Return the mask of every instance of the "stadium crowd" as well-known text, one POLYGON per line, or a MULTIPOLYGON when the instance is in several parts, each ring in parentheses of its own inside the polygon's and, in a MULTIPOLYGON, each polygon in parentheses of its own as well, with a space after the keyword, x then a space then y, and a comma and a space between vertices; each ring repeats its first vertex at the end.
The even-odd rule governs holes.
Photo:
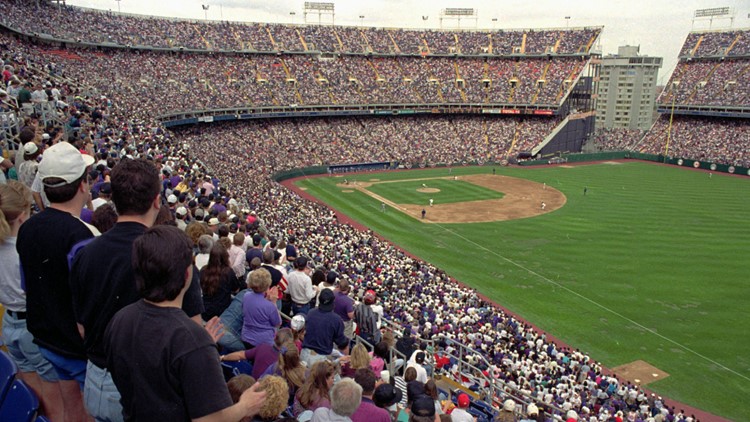
POLYGON ((745 59, 690 61, 683 61, 679 63, 658 102, 666 106, 671 106, 673 101, 678 105, 725 106, 746 106, 750 101, 750 72, 747 71, 750 61, 745 59))
MULTIPOLYGON (((747 147, 747 140, 750 133, 750 123, 745 119, 738 119, 707 117, 679 116, 675 115, 673 120, 669 145, 668 156, 673 157, 679 157, 713 163, 735 166, 750 167, 750 152, 747 147)), ((664 154, 669 130, 669 117, 663 114, 639 144, 639 152, 655 154, 664 154)))
POLYGON ((689 34, 680 53, 680 60, 665 89, 658 100, 660 104, 667 105, 726 106, 730 107, 745 106, 750 102, 750 74, 747 70, 750 65, 750 31, 693 32, 689 34))
POLYGON ((220 50, 288 51, 295 52, 312 51, 354 53, 413 54, 486 54, 490 52, 501 55, 520 54, 571 54, 587 52, 593 42, 600 34, 601 28, 511 31, 471 31, 417 30, 327 26, 198 21, 120 14, 47 3, 17 2, 13 0, 1 0, 0 5, 0 17, 5 24, 28 34, 46 34, 60 39, 98 43, 167 48, 181 47, 203 50, 220 50))
MULTIPOLYGON (((108 367, 128 416, 143 417, 142 411, 173 411, 172 407, 137 407, 138 388, 153 380, 131 366, 118 332, 127 332, 134 309, 163 315, 148 305, 179 297, 183 310, 169 316, 202 344, 186 367, 200 369, 201 391, 187 390, 186 416, 196 418, 219 412, 229 420, 247 416, 270 421, 290 414, 299 420, 367 419, 433 421, 436 414, 450 412, 450 420, 467 422, 468 395, 457 395, 455 404, 435 394, 433 374, 466 381, 449 355, 460 342, 473 350, 464 358, 504 385, 498 396, 497 420, 694 421, 653 394, 607 373, 583 352, 556 345, 538 331, 450 279, 443 270, 409 256, 373 234, 342 223, 330 209, 304 199, 270 179, 272 172, 318 164, 389 160, 426 164, 498 159, 498 154, 527 150, 538 144, 556 123, 555 119, 444 117, 268 120, 186 128, 172 134, 151 118, 164 103, 197 100, 179 89, 156 90, 156 86, 205 74, 186 59, 173 69, 160 66, 164 55, 140 53, 163 73, 144 76, 139 84, 110 69, 126 62, 119 54, 75 52, 82 59, 50 63, 44 51, 4 38, 3 66, 8 65, 8 107, 25 117, 18 134, 23 146, 4 165, 3 177, 23 179, 2 186, 3 258, 19 260, 25 271, 34 258, 26 234, 61 201, 53 189, 76 183, 75 204, 81 218, 98 229, 76 226, 81 239, 103 232, 91 246, 83 246, 70 271, 72 283, 81 287, 53 296, 57 308, 41 309, 39 290, 20 291, 20 274, 3 275, 2 284, 13 287, 12 305, 5 296, 4 328, 29 317, 29 327, 18 331, 22 336, 47 335, 38 322, 65 323, 66 340, 43 338, 43 346, 54 353, 21 368, 38 373, 44 411, 59 421, 63 412, 96 412, 89 399, 114 392, 94 387, 90 377, 107 380, 100 370, 108 367), (126 292, 133 302, 96 307, 111 291, 88 297, 89 262, 105 262, 120 279, 134 273, 143 281, 140 292, 148 301, 139 301, 131 286, 126 292), (185 261, 178 271, 157 268, 180 286, 177 297, 148 296, 151 266, 137 264, 152 261, 156 267, 185 261), (235 360, 250 358, 257 379, 233 377, 228 387, 216 382, 220 360, 235 360), (87 394, 76 397, 76 378, 56 380, 61 356, 86 363, 87 394), (122 242, 125 232, 145 234, 147 241, 128 240, 140 258, 134 268, 113 249, 98 247, 102 242, 122 242), (371 356, 341 338, 353 318, 364 335, 377 341, 371 356), (384 349, 394 348, 405 354, 405 371, 383 374, 384 349), (298 311, 288 329, 280 327, 280 316, 263 301, 298 311), (55 164, 73 158, 83 171, 71 178, 55 164), (225 348, 220 356, 211 345, 216 341, 226 346, 233 335, 247 351, 225 348), (151 243, 175 255, 169 261, 149 252, 151 243), (55 110, 46 125, 38 116, 50 102, 55 110), (205 257, 205 269, 192 268, 193 254, 205 257), (40 212, 28 220, 32 195, 40 212), (122 373, 130 373, 143 384, 129 385, 122 373), (159 223, 184 229, 189 241, 174 229, 159 228, 159 223), (20 257, 4 245, 14 244, 16 236, 20 257), (77 339, 76 321, 87 327, 77 339), (314 358, 331 354, 336 364, 314 358), (207 323, 205 331, 186 318, 207 323), (95 95, 86 95, 90 86, 101 88, 95 95), (4 201, 13 194, 20 206, 4 201), (114 328, 104 333, 108 319, 114 328), (263 315, 252 312, 264 305, 263 315)), ((708 134, 684 141, 685 155, 697 152, 746 161, 739 137, 720 148, 708 134)), ((291 67, 303 74, 304 61, 291 60, 276 67, 271 57, 262 71, 282 77, 291 67)), ((550 66, 528 62, 528 72, 540 80, 550 66)), ((239 88, 215 93, 242 102, 239 88)), ((702 124, 694 122, 679 133, 692 134, 702 124)), ((233 63, 217 61, 211 69, 230 69, 233 63)), ((429 68, 441 74, 453 72, 450 65, 429 68)), ((158 21, 176 35, 181 26, 158 21)), ((433 94, 451 97, 461 94, 449 89, 433 94)), ((465 388, 481 391, 487 385, 468 383, 465 388)), ((731 133, 745 134, 748 126, 732 127, 731 133)), ((419 62, 398 63, 421 71, 419 62)), ((340 71, 338 66, 330 66, 326 78, 340 71)), ((321 92, 305 91, 309 97, 325 97, 321 92)), ((195 78, 194 87, 212 85, 195 78)), ((54 259, 65 264, 67 251, 54 259)), ((33 357, 12 355, 22 363, 33 357)))
POLYGON ((679 55, 681 57, 691 57, 728 56, 746 56, 750 55, 750 31, 744 30, 731 30, 727 31, 701 32, 691 32, 684 43, 679 55))
MULTIPOLYGON (((488 67, 479 59, 433 58, 390 58, 342 57, 331 60, 319 60, 308 56, 230 55, 177 55, 154 52, 105 52, 78 50, 56 56, 56 64, 64 75, 75 79, 96 71, 97 77, 86 78, 86 84, 119 99, 130 114, 155 115, 182 111, 239 107, 345 104, 464 103, 471 101, 484 104, 543 105, 559 104, 586 62, 575 59, 531 59, 520 61, 505 59, 493 60, 488 67), (141 101, 144 96, 159 98, 157 102, 141 101), (136 67, 140 69, 136 74, 129 70, 136 67)), ((36 58, 61 52, 39 47, 33 54, 36 58)))
POLYGON ((629 151, 634 150, 636 146, 644 135, 644 131, 636 129, 632 129, 614 128, 610 129, 606 128, 597 129, 593 141, 593 145, 597 151, 629 151))

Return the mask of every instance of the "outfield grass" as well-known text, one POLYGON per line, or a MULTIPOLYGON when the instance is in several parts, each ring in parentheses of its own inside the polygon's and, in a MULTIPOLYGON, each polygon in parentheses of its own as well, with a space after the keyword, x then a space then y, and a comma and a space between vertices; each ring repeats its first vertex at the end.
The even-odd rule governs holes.
MULTIPOLYGON (((297 182, 314 195, 417 256, 432 263, 575 348, 579 348, 610 368, 641 359, 671 375, 647 387, 661 394, 735 420, 750 420, 750 408, 743 404, 750 391, 750 290, 746 279, 750 271, 750 180, 637 162, 614 165, 602 164, 571 167, 497 168, 498 174, 543 182, 568 196, 564 208, 534 218, 492 223, 456 224, 425 224, 396 211, 379 213, 379 202, 359 192, 344 194, 335 185, 340 178, 316 178, 297 182)), ((347 176, 348 180, 396 180, 447 176, 447 169, 420 170, 347 176)), ((491 173, 491 168, 454 168, 453 174, 491 173)), ((476 199, 485 199, 480 191, 476 199)))
POLYGON ((434 199, 436 204, 443 204, 477 200, 477 198, 488 199, 499 199, 503 197, 503 193, 489 189, 470 183, 459 180, 445 179, 433 179, 429 180, 414 180, 399 182, 376 183, 366 189, 388 199, 397 204, 404 204, 427 205, 430 199, 434 199), (424 188, 423 184, 428 188, 438 189, 441 191, 434 193, 422 192, 418 191, 424 188))

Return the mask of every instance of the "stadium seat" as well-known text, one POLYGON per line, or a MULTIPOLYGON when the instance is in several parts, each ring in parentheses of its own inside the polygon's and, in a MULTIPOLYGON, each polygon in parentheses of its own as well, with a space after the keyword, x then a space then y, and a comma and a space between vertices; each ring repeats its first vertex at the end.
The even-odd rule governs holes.
POLYGON ((7 353, 3 351, 4 352, 0 352, 0 403, 4 400, 5 396, 13 381, 18 370, 16 365, 7 353))
POLYGON ((27 422, 33 421, 36 416, 36 413, 39 407, 39 402, 37 397, 33 391, 21 380, 15 380, 8 392, 0 407, 0 421, 27 422))

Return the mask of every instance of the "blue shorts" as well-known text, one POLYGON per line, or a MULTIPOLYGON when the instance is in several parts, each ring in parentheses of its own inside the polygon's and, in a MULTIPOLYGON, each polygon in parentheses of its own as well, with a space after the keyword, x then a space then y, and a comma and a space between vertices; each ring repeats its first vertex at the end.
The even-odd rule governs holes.
POLYGON ((61 381, 71 381, 75 380, 79 383, 81 390, 83 390, 86 374, 87 361, 85 360, 73 359, 63 356, 43 347, 39 347, 42 355, 50 362, 57 372, 58 376, 61 381))
POLYGON ((36 372, 42 380, 49 382, 57 382, 59 379, 57 372, 47 359, 43 357, 38 346, 33 341, 33 335, 27 330, 27 324, 25 319, 21 319, 4 312, 3 319, 2 336, 7 347, 9 354, 18 367, 21 372, 36 372))

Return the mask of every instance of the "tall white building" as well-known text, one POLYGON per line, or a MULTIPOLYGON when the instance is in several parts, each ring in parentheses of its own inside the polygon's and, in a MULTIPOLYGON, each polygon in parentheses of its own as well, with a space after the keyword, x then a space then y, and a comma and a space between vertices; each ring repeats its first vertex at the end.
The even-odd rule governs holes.
POLYGON ((606 56, 601 59, 600 75, 597 94, 596 117, 596 128, 622 128, 648 130, 653 123, 654 107, 658 72, 662 65, 662 58, 643 56, 639 56, 639 46, 622 46, 618 48, 618 54, 606 56))

